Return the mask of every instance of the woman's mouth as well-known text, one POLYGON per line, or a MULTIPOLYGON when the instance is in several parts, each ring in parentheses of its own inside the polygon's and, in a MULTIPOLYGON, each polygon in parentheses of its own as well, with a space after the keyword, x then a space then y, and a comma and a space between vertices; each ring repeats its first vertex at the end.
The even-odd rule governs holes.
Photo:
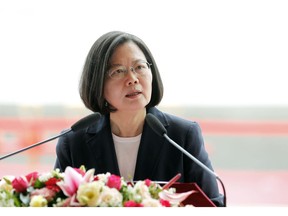
POLYGON ((134 97, 142 93, 140 92, 136 91, 138 92, 133 92, 126 95, 126 97, 134 97))

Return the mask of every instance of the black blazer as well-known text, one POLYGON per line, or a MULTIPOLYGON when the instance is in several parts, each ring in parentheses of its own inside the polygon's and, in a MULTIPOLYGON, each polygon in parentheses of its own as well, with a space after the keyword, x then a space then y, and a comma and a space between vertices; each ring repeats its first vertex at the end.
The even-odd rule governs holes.
MULTIPOLYGON (((145 122, 139 147, 134 176, 134 180, 143 180, 147 178, 154 181, 168 181, 178 173, 182 173, 179 182, 196 182, 206 195, 218 206, 223 206, 223 196, 219 193, 216 178, 203 169, 184 154, 180 152, 177 148, 168 142, 165 138, 158 135, 145 122)), ((63 173, 67 166, 79 168, 83 164, 87 169, 95 168, 95 174, 104 173, 109 172, 113 174, 120 175, 119 169, 110 126, 109 114, 101 117, 99 121, 85 129, 75 132, 70 132, 59 139, 56 148, 57 159, 54 168, 59 168, 63 173)), ((160 111, 154 107, 146 111, 156 116, 162 123, 167 131, 167 135, 191 154, 211 169, 213 169, 207 153, 205 149, 201 130, 198 123, 186 120, 160 111)))

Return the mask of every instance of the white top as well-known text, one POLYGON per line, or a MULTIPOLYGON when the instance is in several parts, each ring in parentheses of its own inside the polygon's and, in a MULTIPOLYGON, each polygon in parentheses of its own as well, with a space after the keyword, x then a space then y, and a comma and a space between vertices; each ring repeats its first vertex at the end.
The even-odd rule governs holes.
POLYGON ((138 151, 142 134, 139 135, 135 137, 119 137, 112 133, 112 135, 115 147, 120 174, 127 181, 133 180, 135 169, 138 151))

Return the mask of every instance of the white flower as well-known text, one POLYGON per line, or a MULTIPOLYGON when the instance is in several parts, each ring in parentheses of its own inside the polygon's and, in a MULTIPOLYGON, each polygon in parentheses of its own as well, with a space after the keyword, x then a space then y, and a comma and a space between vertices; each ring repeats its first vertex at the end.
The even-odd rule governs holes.
POLYGON ((45 182, 49 180, 49 179, 53 177, 52 173, 48 172, 46 173, 41 174, 38 178, 41 182, 45 182))
POLYGON ((122 206, 123 197, 121 193, 116 189, 114 188, 110 188, 106 186, 104 187, 103 188, 101 194, 99 198, 99 206, 102 207, 110 207, 108 206, 118 207, 122 206))
POLYGON ((47 201, 43 196, 39 195, 34 195, 36 196, 32 196, 31 200, 29 205, 32 207, 47 207, 47 201))
POLYGON ((15 207, 14 202, 14 200, 12 196, 12 193, 3 191, 0 191, 0 207, 15 207))
POLYGON ((98 180, 104 182, 105 184, 108 180, 108 179, 111 175, 112 174, 108 172, 105 174, 97 174, 98 180))
POLYGON ((12 182, 15 177, 13 176, 4 176, 0 181, 0 190, 2 190, 11 191, 13 188, 11 184, 9 184, 12 182), (11 182, 9 183, 7 182, 11 182))
POLYGON ((77 192, 77 199, 81 205, 93 207, 95 207, 98 205, 99 201, 100 194, 104 185, 104 183, 98 181, 94 181, 94 182, 85 183, 80 185, 77 192))
POLYGON ((134 186, 134 193, 140 195, 143 199, 147 199, 151 197, 148 186, 146 185, 144 181, 138 181, 134 186))
POLYGON ((145 207, 163 207, 159 201, 160 200, 158 200, 151 198, 146 198, 148 199, 144 199, 141 204, 145 207))

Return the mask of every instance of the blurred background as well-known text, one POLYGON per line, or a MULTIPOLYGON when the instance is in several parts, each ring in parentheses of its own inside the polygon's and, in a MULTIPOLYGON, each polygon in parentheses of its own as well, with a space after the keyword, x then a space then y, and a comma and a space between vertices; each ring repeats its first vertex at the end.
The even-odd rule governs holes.
MULTIPOLYGON (((286 95, 288 91, 286 75, 288 71, 288 13, 288 2, 275 0, 211 1, 179 1, 125 0, 121 1, 113 0, 100 1, 94 0, 47 0, 0 0, 0 76, 0 156, 4 155, 56 135, 91 112, 83 106, 78 93, 78 82, 87 53, 96 39, 103 34, 112 30, 120 30, 129 32, 142 38, 150 48, 157 62, 164 84, 164 98, 159 106, 161 110, 199 122, 204 136, 206 147, 216 171, 226 186, 228 206, 288 206, 288 156, 288 100, 286 95)), ((56 140, 0 161, 0 179, 5 175, 20 175, 35 171, 49 171, 54 168, 56 140)))

